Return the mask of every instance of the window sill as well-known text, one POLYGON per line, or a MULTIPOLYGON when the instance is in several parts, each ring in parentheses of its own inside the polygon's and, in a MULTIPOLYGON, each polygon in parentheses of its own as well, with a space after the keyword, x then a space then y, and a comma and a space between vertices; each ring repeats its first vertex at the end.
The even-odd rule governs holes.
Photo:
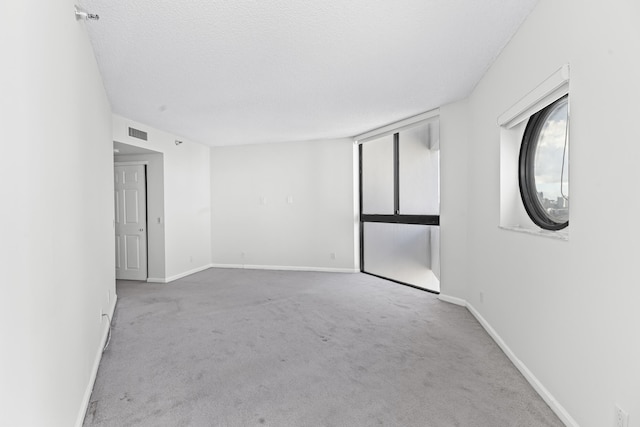
POLYGON ((518 226, 502 226, 502 224, 499 228, 504 230, 517 232, 532 235, 563 241, 569 241, 569 235, 567 230, 553 231, 546 230, 540 229, 536 229, 526 228, 518 226))

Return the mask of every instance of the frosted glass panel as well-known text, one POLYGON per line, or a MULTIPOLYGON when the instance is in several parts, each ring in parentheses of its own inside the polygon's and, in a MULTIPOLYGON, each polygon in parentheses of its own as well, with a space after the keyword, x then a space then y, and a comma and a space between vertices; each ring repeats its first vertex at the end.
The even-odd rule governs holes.
POLYGON ((439 236, 437 227, 421 225, 378 223, 364 223, 364 271, 384 277, 439 292, 439 280, 434 271, 439 274, 439 265, 434 265, 434 262, 439 263, 439 236))
POLYGON ((430 122, 399 132, 399 164, 400 214, 439 215, 439 136, 438 121, 434 120, 430 122))
POLYGON ((434 274, 439 281, 440 279, 440 227, 434 226, 430 228, 430 248, 431 268, 434 274))
POLYGON ((385 137, 370 141, 363 144, 362 149, 362 181, 363 213, 368 214, 394 214, 394 182, 393 159, 393 134, 385 137))

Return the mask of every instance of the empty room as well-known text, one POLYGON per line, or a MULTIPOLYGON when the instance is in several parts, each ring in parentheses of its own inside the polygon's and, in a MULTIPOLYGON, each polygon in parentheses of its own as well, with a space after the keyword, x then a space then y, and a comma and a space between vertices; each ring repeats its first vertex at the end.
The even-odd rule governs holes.
POLYGON ((0 426, 535 426, 640 427, 640 288, 635 265, 640 254, 639 137, 634 125, 640 113, 640 3, 635 0, 581 2, 577 0, 323 1, 152 2, 147 0, 38 0, 0 3, 3 164, 1 169, 3 306, 0 312, 0 426))

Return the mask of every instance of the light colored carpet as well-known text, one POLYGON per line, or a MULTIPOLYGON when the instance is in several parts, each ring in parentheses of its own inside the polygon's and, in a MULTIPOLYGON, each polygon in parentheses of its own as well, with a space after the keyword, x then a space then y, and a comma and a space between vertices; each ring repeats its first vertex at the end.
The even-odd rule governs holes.
POLYGON ((435 295, 362 274, 348 274, 211 269, 168 284, 118 282, 118 300, 111 343, 103 357, 84 426, 415 426, 428 427, 469 426, 559 426, 563 425, 466 309, 439 301, 435 295))

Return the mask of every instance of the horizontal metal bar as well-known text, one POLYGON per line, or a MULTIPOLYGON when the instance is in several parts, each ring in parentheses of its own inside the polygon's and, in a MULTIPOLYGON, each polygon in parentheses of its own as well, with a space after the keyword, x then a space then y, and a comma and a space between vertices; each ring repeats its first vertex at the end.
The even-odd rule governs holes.
POLYGON ((363 222, 389 223, 404 224, 409 224, 430 225, 439 226, 439 215, 408 215, 402 214, 394 215, 390 214, 386 215, 374 214, 361 214, 360 219, 363 222))

